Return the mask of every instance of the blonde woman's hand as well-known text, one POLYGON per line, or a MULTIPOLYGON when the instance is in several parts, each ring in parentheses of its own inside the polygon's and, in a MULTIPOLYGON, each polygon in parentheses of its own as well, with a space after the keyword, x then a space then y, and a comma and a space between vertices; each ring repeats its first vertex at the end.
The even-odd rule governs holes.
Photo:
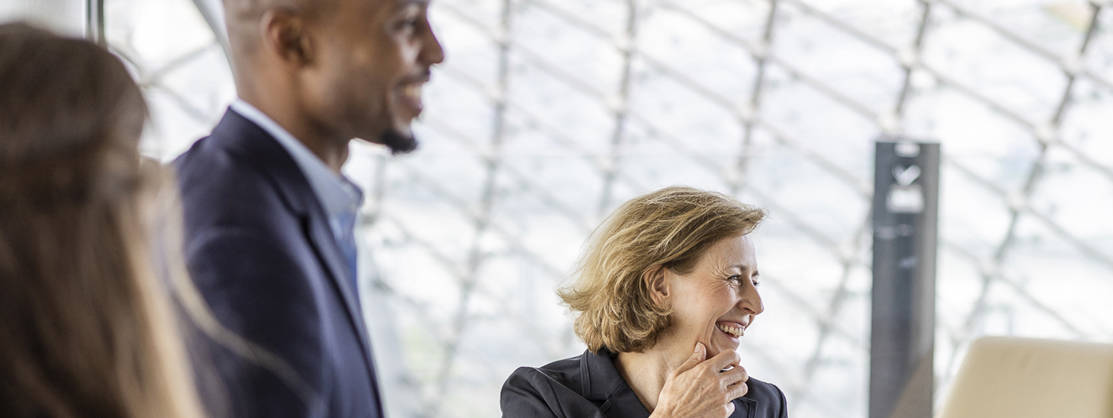
POLYGON ((692 355, 669 375, 660 394, 651 418, 727 418, 735 411, 733 400, 748 393, 748 373, 739 363, 740 359, 735 351, 726 351, 706 360, 706 349, 702 343, 697 343, 692 355), (734 366, 730 370, 721 371, 729 366, 734 366))

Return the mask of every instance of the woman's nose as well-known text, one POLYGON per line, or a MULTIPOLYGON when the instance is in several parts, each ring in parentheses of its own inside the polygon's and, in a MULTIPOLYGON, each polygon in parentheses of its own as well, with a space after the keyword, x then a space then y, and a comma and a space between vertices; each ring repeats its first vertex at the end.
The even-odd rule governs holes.
POLYGON ((749 311, 755 316, 763 312, 764 308, 762 299, 756 287, 751 283, 745 287, 738 304, 740 308, 749 311))

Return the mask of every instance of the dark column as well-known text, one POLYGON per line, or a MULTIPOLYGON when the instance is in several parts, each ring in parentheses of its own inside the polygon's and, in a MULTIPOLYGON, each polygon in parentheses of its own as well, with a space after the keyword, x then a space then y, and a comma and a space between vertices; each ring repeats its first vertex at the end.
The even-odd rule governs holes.
POLYGON ((873 235, 873 273, 870 360, 869 418, 932 418, 933 385, 935 262, 937 239, 937 222, 939 167, 939 145, 899 140, 878 141, 875 150, 875 177, 872 213, 873 235))

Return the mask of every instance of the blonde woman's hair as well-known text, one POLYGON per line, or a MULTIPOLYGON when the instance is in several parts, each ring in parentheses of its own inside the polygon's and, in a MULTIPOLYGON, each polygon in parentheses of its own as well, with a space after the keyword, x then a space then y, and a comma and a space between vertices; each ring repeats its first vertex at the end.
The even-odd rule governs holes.
POLYGON ((579 264, 575 284, 558 291, 559 296, 577 315, 574 324, 575 331, 593 353, 605 348, 612 352, 640 352, 654 345, 660 332, 669 325, 670 308, 654 303, 650 288, 643 275, 654 268, 663 267, 682 275, 690 273, 706 250, 720 240, 750 233, 766 215, 762 210, 739 202, 723 194, 686 187, 668 187, 630 200, 616 209, 592 235, 579 264))

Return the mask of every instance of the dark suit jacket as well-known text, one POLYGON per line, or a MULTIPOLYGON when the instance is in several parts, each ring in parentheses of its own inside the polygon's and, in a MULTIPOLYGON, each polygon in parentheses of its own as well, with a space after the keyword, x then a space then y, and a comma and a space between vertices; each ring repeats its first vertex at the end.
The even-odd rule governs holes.
MULTIPOLYGON (((501 401, 502 413, 505 418, 532 417, 585 418, 643 418, 651 415, 621 376, 614 364, 612 354, 604 350, 597 354, 587 351, 578 356, 554 362, 539 368, 522 367, 513 372, 502 388, 501 401)), ((731 418, 787 418, 786 396, 774 385, 752 378, 748 380, 749 392, 744 396, 733 401, 736 409, 731 418)))
POLYGON ((346 266, 323 209, 305 176, 285 149, 263 129, 229 109, 209 137, 200 140, 175 162, 184 209, 186 262, 193 279, 218 321, 232 332, 270 352, 261 355, 201 336, 220 386, 201 385, 200 392, 213 413, 238 417, 382 417, 382 412, 368 338, 346 266))

